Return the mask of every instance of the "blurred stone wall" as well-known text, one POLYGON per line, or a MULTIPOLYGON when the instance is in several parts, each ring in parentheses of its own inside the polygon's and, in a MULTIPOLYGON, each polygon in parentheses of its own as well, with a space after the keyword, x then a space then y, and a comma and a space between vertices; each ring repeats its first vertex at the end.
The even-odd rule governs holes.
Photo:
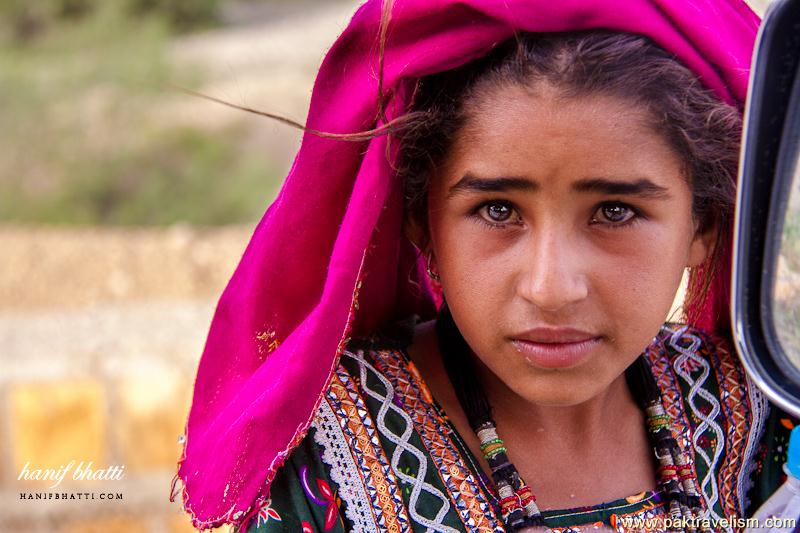
POLYGON ((183 432, 196 367, 216 300, 240 258, 252 228, 240 227, 201 230, 183 227, 142 230, 108 229, 54 229, 4 227, 0 229, 0 347, 0 502, 0 531, 48 532, 127 531, 175 532, 193 530, 177 504, 168 503, 169 486, 180 451, 178 436, 183 432), (95 468, 124 464, 123 480, 72 482, 68 477, 55 489, 46 488, 51 484, 16 479, 28 461, 36 468, 58 468, 72 461, 92 461, 95 468), (20 501, 19 492, 86 492, 122 493, 123 501, 20 501))

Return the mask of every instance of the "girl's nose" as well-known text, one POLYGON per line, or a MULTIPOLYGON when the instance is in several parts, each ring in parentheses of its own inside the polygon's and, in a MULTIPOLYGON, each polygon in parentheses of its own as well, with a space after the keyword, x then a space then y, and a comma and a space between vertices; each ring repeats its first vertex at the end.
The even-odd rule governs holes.
POLYGON ((545 312, 554 312, 559 311, 586 298, 589 290, 586 268, 588 262, 587 251, 560 232, 552 231, 542 231, 532 237, 532 241, 525 256, 520 259, 522 265, 518 291, 523 298, 545 312))

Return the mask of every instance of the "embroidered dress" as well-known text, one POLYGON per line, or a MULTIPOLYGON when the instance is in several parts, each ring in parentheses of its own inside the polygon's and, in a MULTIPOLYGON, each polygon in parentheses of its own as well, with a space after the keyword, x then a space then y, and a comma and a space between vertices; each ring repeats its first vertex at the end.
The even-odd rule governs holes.
MULTIPOLYGON (((357 342, 351 342, 317 411, 309 433, 277 475, 271 490, 271 497, 249 525, 248 533, 287 531, 308 532, 502 531, 497 499, 476 460, 425 385, 403 347, 381 342, 359 350, 357 342)), ((722 343, 686 326, 665 325, 645 353, 660 387, 675 438, 692 457, 697 472, 697 485, 713 530, 736 531, 741 528, 720 520, 747 517, 781 482, 787 435, 796 422, 773 407, 771 414, 765 398, 748 380, 734 353, 722 343)), ((619 531, 665 531, 656 518, 665 518, 664 503, 658 491, 649 491, 590 507, 542 511, 547 525, 557 532, 590 531, 604 526, 619 531)))

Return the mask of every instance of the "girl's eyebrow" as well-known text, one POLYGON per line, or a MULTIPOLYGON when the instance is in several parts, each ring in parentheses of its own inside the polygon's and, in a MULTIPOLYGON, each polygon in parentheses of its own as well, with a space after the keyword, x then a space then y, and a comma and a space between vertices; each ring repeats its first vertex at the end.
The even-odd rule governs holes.
POLYGON ((590 178, 577 181, 572 185, 574 190, 581 192, 589 192, 602 193, 610 195, 631 195, 649 198, 670 198, 669 189, 656 184, 647 178, 642 178, 635 181, 622 181, 612 180, 605 178, 590 178))
POLYGON ((490 178, 480 178, 468 173, 467 173, 455 184, 449 188, 447 196, 450 197, 456 194, 464 192, 503 192, 512 190, 523 191, 535 191, 540 187, 538 183, 525 177, 513 176, 502 176, 490 178))
MULTIPOLYGON (((600 193, 611 195, 630 195, 648 198, 670 198, 669 189, 658 185, 645 177, 635 181, 613 180, 606 178, 597 177, 579 180, 572 184, 572 188, 577 192, 600 193)), ((540 189, 540 184, 534 180, 519 176, 502 176, 490 178, 479 178, 467 172, 456 184, 449 188, 447 196, 450 197, 456 194, 466 192, 491 192, 524 191, 532 192, 540 189)))

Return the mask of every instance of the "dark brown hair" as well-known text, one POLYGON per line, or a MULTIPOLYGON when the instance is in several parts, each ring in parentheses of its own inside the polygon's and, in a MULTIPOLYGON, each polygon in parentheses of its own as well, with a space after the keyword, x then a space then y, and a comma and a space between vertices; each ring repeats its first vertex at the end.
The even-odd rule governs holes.
POLYGON ((709 261, 690 273, 690 288, 685 308, 696 309, 707 293, 726 248, 733 211, 741 129, 740 112, 704 87, 692 71, 646 37, 603 30, 545 34, 522 34, 498 46, 487 56, 457 69, 435 74, 419 80, 410 110, 417 118, 399 132, 401 146, 397 172, 404 186, 407 217, 427 233, 427 193, 432 176, 451 150, 455 136, 463 127, 481 96, 499 87, 547 83, 567 97, 598 95, 620 98, 646 111, 652 128, 665 139, 682 161, 684 173, 693 194, 693 214, 699 230, 715 229, 717 237, 709 261))

